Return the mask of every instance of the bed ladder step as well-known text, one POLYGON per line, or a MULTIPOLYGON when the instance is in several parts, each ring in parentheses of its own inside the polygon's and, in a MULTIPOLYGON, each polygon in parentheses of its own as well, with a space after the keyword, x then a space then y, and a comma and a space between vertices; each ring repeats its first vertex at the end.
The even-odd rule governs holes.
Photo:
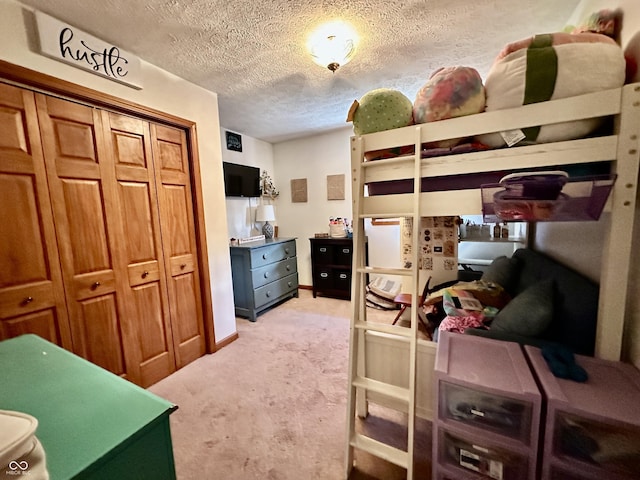
POLYGON ((382 333, 393 335, 397 336, 402 338, 399 340, 406 340, 410 338, 412 334, 411 330, 405 327, 401 326, 377 323, 369 321, 358 321, 354 323, 354 328, 361 330, 367 330, 382 333))
POLYGON ((351 446, 367 452, 377 457, 404 468, 408 467, 409 456, 407 452, 384 443, 367 436, 360 434, 354 434, 351 438, 351 446))
POLYGON ((354 387, 367 389, 369 391, 375 392, 405 403, 409 403, 410 389, 363 377, 356 377, 352 383, 354 387))

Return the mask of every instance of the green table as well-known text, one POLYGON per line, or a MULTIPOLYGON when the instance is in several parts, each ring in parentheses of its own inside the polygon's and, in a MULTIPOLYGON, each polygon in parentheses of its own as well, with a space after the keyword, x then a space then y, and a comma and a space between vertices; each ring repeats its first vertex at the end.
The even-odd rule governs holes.
POLYGON ((114 479, 159 480, 176 478, 168 415, 178 407, 169 402, 35 335, 24 335, 0 343, 0 409, 20 411, 37 417, 39 424, 36 434, 44 448, 51 480, 80 479, 114 479))

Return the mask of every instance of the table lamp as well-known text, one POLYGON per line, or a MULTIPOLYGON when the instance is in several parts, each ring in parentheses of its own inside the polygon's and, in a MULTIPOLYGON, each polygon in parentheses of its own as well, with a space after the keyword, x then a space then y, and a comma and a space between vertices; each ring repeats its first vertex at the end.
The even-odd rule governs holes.
POLYGON ((262 228, 262 232, 267 239, 273 238, 274 232, 274 227, 268 221, 275 221, 274 209, 273 205, 260 205, 257 207, 256 220, 258 222, 265 222, 262 228))

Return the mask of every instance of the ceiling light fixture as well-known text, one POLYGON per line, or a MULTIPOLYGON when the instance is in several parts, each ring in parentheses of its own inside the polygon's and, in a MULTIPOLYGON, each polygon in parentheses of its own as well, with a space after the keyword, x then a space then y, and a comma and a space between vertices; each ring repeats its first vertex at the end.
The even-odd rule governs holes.
POLYGON ((355 52, 357 40, 357 36, 352 28, 344 22, 340 21, 336 21, 321 26, 315 31, 311 35, 308 42, 308 47, 314 62, 323 67, 327 68, 333 72, 350 61, 355 52))

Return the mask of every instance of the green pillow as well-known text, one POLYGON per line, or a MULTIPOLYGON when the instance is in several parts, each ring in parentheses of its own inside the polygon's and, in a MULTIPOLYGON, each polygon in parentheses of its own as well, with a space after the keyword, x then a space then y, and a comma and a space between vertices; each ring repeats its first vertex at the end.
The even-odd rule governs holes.
POLYGON ((511 300, 496 316, 491 324, 491 330, 498 330, 530 337, 535 337, 543 333, 550 324, 553 318, 554 290, 553 280, 549 279, 532 285, 511 300))
POLYGON ((501 256, 494 259, 480 279, 486 282, 492 282, 497 284, 504 288, 510 295, 514 296, 517 288, 520 271, 520 263, 519 259, 512 257, 501 256))

